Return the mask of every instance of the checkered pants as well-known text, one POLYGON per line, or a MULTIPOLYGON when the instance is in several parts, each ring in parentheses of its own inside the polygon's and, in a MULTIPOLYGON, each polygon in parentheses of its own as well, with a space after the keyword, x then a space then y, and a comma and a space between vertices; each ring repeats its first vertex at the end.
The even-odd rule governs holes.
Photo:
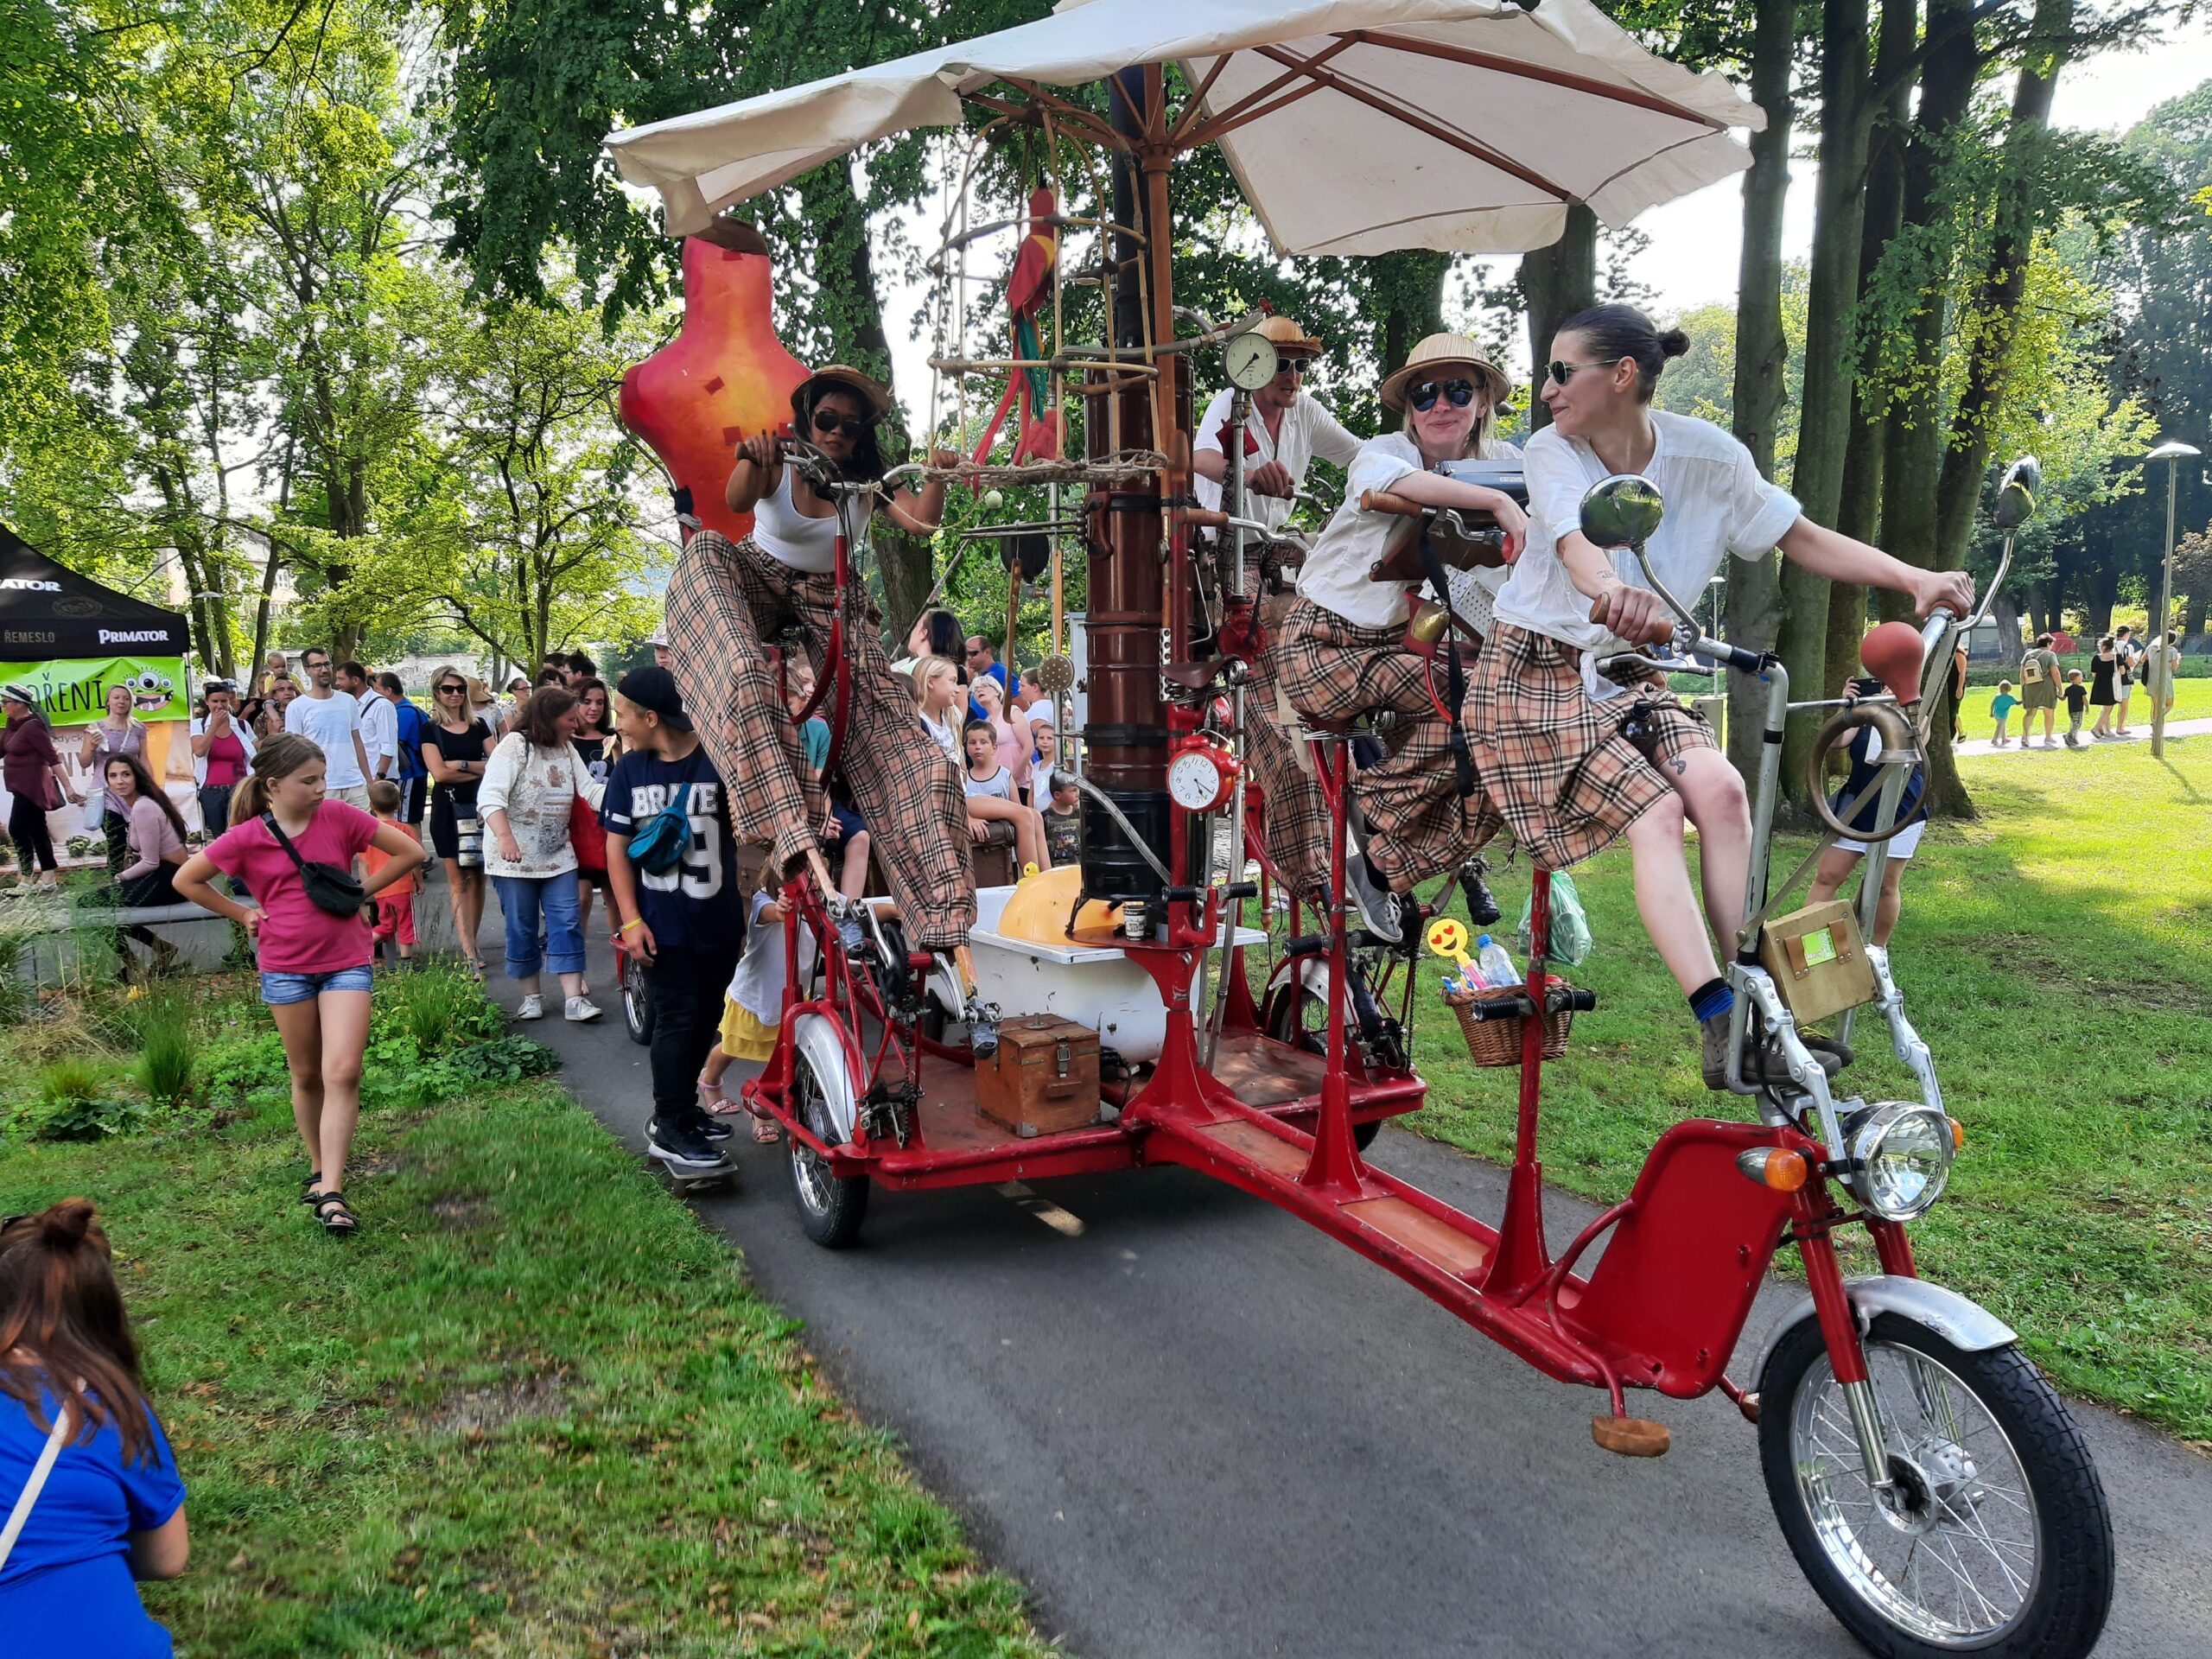
POLYGON ((1493 627, 1471 677, 1465 717, 1477 765, 1516 838, 1541 868, 1562 870, 1599 852, 1671 790, 1659 768, 1694 748, 1715 747, 1708 724, 1661 686, 1596 704, 1583 684, 1579 652, 1544 635, 1499 622, 1493 627), (1641 743, 1623 729, 1632 712, 1640 711, 1641 743))
POLYGON ((1292 609, 1281 633, 1275 668, 1290 705, 1306 718, 1333 722, 1384 710, 1395 716, 1376 730, 1385 751, 1383 760, 1352 772, 1352 789, 1368 826, 1367 855, 1381 874, 1401 891, 1456 867, 1495 835, 1503 821, 1481 785, 1464 801, 1459 794, 1447 726, 1431 693, 1430 661, 1403 648, 1404 627, 1364 628, 1301 599, 1292 609))
MULTIPOLYGON (((797 730, 761 641, 796 622, 819 676, 838 599, 833 575, 785 567, 748 538, 735 545, 713 531, 695 535, 680 560, 667 594, 665 620, 677 680, 708 753, 728 785, 733 827, 741 840, 769 844, 778 868, 786 873, 818 844, 826 804, 822 779, 810 776, 797 730)), ((888 667, 873 607, 849 619, 843 647, 852 671, 852 698, 838 766, 899 900, 909 938, 918 949, 948 950, 963 944, 976 913, 967 864, 968 820, 957 770, 919 724, 911 696, 888 667)))
POLYGON ((1252 775, 1262 793, 1262 826, 1263 844, 1292 894, 1311 902, 1325 902, 1328 891, 1329 810, 1316 779, 1300 763, 1281 723, 1277 705, 1279 643, 1272 638, 1259 655, 1247 685, 1245 738, 1252 775))

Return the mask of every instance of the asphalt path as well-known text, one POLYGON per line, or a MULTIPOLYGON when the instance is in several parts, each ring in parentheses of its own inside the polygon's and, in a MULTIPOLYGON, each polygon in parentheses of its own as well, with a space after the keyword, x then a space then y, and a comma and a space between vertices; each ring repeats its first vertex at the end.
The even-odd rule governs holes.
MULTIPOLYGON (((808 1243, 796 1225, 784 1150, 753 1147, 740 1127, 738 1190, 694 1198, 699 1216, 738 1246, 764 1294, 808 1325, 808 1345, 855 1409, 901 1437, 922 1479, 960 1513, 981 1552, 1028 1586, 1038 1625, 1084 1659, 1242 1659, 1245 1656, 1577 1656, 1622 1652, 1712 1659, 1860 1655, 1800 1575, 1772 1518, 1749 1427, 1719 1394, 1696 1402, 1635 1397, 1673 1430, 1672 1453, 1652 1462, 1611 1457, 1591 1443, 1588 1423, 1602 1396, 1548 1382, 1386 1273, 1272 1207, 1186 1171, 1166 1168, 1001 1189, 874 1194, 860 1245, 836 1254, 808 1243)), ((2116 1516, 2120 1579, 2101 1656, 2212 1656, 2212 1464, 2134 1421, 2077 1404, 2116 1516)), ((625 1143, 640 1151, 650 1100, 645 1055, 620 1028, 607 945, 598 938, 590 976, 608 1019, 584 1027, 550 1019, 528 1032, 563 1055, 566 1085, 625 1143)), ((1393 1128, 1373 1149, 1378 1163, 1472 1213, 1496 1217, 1503 1176, 1491 1166, 1393 1128)), ((1738 1364, 1798 1293, 1777 1283, 1758 1299, 1738 1364)), ((1591 1217, 1592 1207, 1554 1192, 1547 1201, 1556 1249, 1591 1217)), ((496 903, 486 927, 486 957, 499 960, 496 903)))

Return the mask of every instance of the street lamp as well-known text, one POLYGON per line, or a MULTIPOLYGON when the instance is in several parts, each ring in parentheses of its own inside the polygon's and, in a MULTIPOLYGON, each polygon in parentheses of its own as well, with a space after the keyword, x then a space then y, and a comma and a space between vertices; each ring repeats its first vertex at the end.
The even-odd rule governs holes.
POLYGON ((2164 460, 2168 465, 2168 491, 2165 543, 2162 564, 2162 577, 2153 628, 2153 638, 2158 648, 2158 675, 2152 689, 2152 748, 2154 758, 2163 759, 2167 686, 2174 677, 2176 669, 2167 642, 2171 611, 2176 538, 2176 499, 2177 466, 2181 459, 2198 457, 2202 452, 2195 447, 2174 439, 2159 444, 2147 457, 2151 461, 2164 460))

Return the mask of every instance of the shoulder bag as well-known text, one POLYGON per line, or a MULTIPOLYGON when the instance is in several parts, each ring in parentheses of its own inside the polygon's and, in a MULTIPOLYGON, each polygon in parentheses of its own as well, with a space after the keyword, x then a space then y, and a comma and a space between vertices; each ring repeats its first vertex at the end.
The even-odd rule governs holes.
POLYGON ((65 1404, 57 1406, 55 1423, 22 1491, 0 1531, 0 1569, 3 1567, 24 1527, 69 1433, 68 1409, 65 1404))
POLYGON ((326 862, 306 861, 278 825, 272 812, 264 811, 260 819, 297 868, 308 899, 319 909, 337 917, 359 918, 365 901, 362 883, 348 871, 326 862))
POLYGON ((581 872, 595 874, 605 873, 608 866, 606 835, 596 809, 592 804, 581 786, 588 773, 579 752, 571 745, 568 751, 573 782, 576 786, 572 799, 569 827, 570 842, 581 872))

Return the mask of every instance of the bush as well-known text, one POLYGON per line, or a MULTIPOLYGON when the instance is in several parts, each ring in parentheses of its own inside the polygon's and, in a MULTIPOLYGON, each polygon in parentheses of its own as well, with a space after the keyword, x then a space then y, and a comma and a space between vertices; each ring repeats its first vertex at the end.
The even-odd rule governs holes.
POLYGON ((126 1006, 125 1017, 135 1031, 140 1052, 135 1070, 138 1080, 153 1103, 172 1109, 191 1104, 195 1096, 196 1038, 193 1029, 191 1003, 183 995, 172 992, 147 996, 126 1006))
POLYGON ((94 1098, 62 1102, 47 1113, 35 1131, 39 1139, 60 1141, 86 1141, 132 1132, 143 1126, 148 1109, 141 1103, 117 1098, 94 1098))
POLYGON ((457 1048, 438 1056, 426 1058, 407 1083, 407 1091, 416 1103, 425 1103, 462 1096, 481 1087, 501 1085, 549 1073, 558 1067, 558 1058, 549 1049, 522 1037, 506 1037, 457 1048))
POLYGON ((440 1052, 458 1040, 496 1036, 503 1025, 499 1012, 474 981, 453 965, 439 963, 385 979, 379 988, 378 1012, 387 1030, 406 1037, 418 1055, 426 1058, 440 1052))
POLYGON ((39 1098, 49 1106, 84 1103, 98 1097, 105 1080, 99 1065, 83 1056, 65 1056, 46 1065, 39 1070, 37 1084, 39 1098))

